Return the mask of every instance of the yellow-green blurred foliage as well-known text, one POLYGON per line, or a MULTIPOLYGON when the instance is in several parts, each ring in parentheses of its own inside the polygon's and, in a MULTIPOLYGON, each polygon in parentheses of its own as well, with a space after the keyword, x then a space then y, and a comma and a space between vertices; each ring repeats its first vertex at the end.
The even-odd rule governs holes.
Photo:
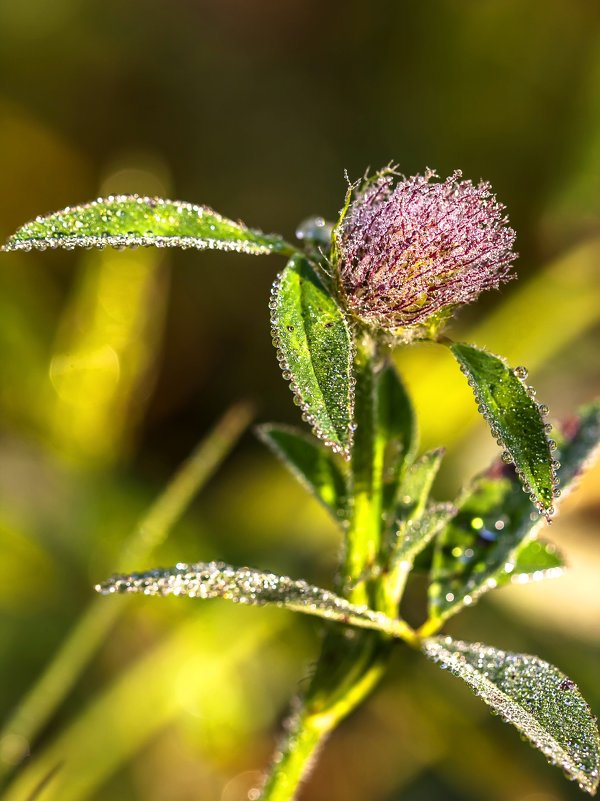
MULTIPOLYGON (((529 367, 531 380, 555 417, 565 416, 600 391, 597 365, 600 285, 600 5, 592 0, 424 0, 420 3, 245 0, 54 0, 0 0, 0 236, 36 215, 113 191, 135 191, 206 203, 227 215, 292 238, 296 222, 315 212, 334 219, 345 191, 344 168, 354 178, 393 159, 409 174, 429 166, 491 181, 518 232, 519 280, 460 314, 453 331, 529 367)), ((176 467, 229 404, 243 397, 256 401, 259 418, 295 422, 297 414, 272 354, 266 304, 277 260, 211 253, 135 252, 9 254, 0 258, 0 716, 8 721, 53 661, 61 643, 77 642, 88 657, 62 652, 73 674, 57 673, 67 697, 58 704, 45 691, 29 700, 45 721, 31 743, 8 727, 0 737, 0 773, 8 777, 1 801, 242 801, 265 765, 288 700, 301 684, 318 649, 318 624, 286 613, 180 600, 134 599, 112 612, 101 611, 117 599, 94 600, 92 586, 123 562, 124 543, 176 467), (97 648, 90 631, 103 632, 97 648)), ((580 794, 454 680, 400 648, 385 686, 332 739, 302 796, 305 801, 560 801, 580 794)), ((214 558, 269 568, 327 585, 335 569, 339 540, 324 513, 248 435, 168 538, 127 569, 214 558)), ((600 558, 597 541, 600 470, 594 470, 548 532, 563 549, 573 571, 552 583, 502 589, 463 614, 450 628, 460 637, 539 654, 571 675, 599 713, 600 558)), ((497 452, 450 357, 432 347, 418 346, 397 355, 420 416, 422 446, 448 444, 448 458, 437 491, 444 500, 497 452)), ((419 604, 423 588, 415 585, 408 602, 419 604)))

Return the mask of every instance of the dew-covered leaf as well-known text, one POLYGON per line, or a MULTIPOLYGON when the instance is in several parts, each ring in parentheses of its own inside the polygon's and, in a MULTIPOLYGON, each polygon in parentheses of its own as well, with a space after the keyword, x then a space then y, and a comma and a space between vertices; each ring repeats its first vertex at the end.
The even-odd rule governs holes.
POLYGON ((244 224, 226 219, 207 207, 184 202, 131 195, 118 195, 67 208, 45 216, 41 216, 23 226, 8 240, 3 249, 7 251, 55 248, 73 249, 77 247, 89 248, 150 246, 224 250, 255 254, 277 253, 290 256, 296 250, 277 235, 269 235, 247 228, 244 224))
POLYGON ((513 724, 526 739, 543 753, 549 762, 559 767, 586 792, 594 794, 598 786, 600 755, 600 745, 594 717, 575 684, 558 669, 535 656, 506 652, 478 643, 471 644, 445 637, 428 639, 421 643, 425 656, 465 681, 476 694, 507 722, 513 724))
POLYGON ((425 453, 410 466, 404 476, 400 489, 396 511, 396 516, 399 522, 418 518, 423 512, 426 506, 432 486, 440 467, 445 452, 444 448, 438 448, 425 453))
POLYGON ((554 544, 540 539, 527 540, 518 547, 511 562, 507 563, 503 569, 499 571, 496 577, 497 587, 508 583, 523 584, 544 579, 561 577, 565 570, 565 562, 560 552, 554 544))
POLYGON ((162 596, 173 595, 204 599, 221 598, 245 605, 272 605, 334 621, 359 627, 381 631, 392 636, 403 636, 407 629, 406 624, 367 607, 355 605, 327 590, 313 586, 304 581, 246 567, 236 568, 220 562, 180 564, 173 568, 151 570, 146 572, 115 576, 95 587, 100 594, 137 593, 162 596))
POLYGON ((407 464, 411 462, 414 457, 417 446, 416 420, 412 405, 405 388, 394 366, 388 362, 376 377, 375 392, 375 412, 377 436, 383 443, 382 475, 383 495, 383 508, 387 512, 393 509, 397 499, 400 482, 407 464))
POLYGON ((553 492, 555 487, 551 453, 552 442, 547 438, 540 409, 532 397, 533 392, 518 375, 520 370, 525 377, 526 373, 522 367, 515 371, 509 369, 500 358, 471 345, 453 343, 450 348, 468 379, 473 390, 481 412, 488 423, 493 435, 505 449, 503 456, 506 461, 512 461, 523 483, 537 509, 549 519, 553 511, 553 492))
POLYGON ((258 427, 257 432, 262 441, 267 445, 292 473, 328 510, 337 522, 342 521, 347 515, 348 498, 346 478, 336 461, 336 457, 314 438, 291 426, 266 424, 258 427))
POLYGON ((406 520, 400 522, 392 548, 390 564, 403 562, 412 565, 414 560, 443 529, 457 511, 451 504, 441 503, 443 504, 432 504, 427 508, 418 517, 406 520))
MULTIPOLYGON (((522 576, 514 581, 525 581, 524 576, 529 572, 523 566, 523 559, 534 556, 535 550, 523 550, 527 544, 533 541, 544 523, 543 517, 532 510, 512 467, 498 462, 485 474, 477 478, 457 503, 458 511, 437 540, 432 563, 429 602, 430 615, 437 619, 446 619, 466 605, 472 604, 482 593, 501 584, 506 584, 508 575, 522 576), (520 556, 521 566, 517 567, 520 556)), ((591 460, 600 442, 600 402, 581 407, 577 417, 566 425, 564 437, 553 465, 562 488, 561 498, 565 497, 573 487, 577 477, 591 460)), ((547 564, 548 559, 540 552, 541 565, 531 570, 531 574, 560 566, 547 564)), ((556 571, 545 575, 557 575, 556 571)))
POLYGON ((341 310, 305 258, 298 256, 291 259, 274 284, 270 306, 272 313, 272 336, 277 349, 279 362, 306 420, 312 425, 314 433, 336 452, 348 457, 352 436, 353 394, 353 378, 352 374, 353 346, 348 324, 341 310))

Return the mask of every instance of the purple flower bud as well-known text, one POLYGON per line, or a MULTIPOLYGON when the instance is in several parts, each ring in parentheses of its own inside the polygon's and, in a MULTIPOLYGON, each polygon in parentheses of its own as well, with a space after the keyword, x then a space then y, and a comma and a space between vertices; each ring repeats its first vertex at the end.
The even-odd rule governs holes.
POLYGON ((444 320, 454 307, 471 302, 485 289, 494 288, 511 277, 507 274, 516 256, 512 249, 516 235, 504 215, 504 206, 497 201, 488 183, 483 182, 476 186, 457 171, 443 182, 430 182, 437 175, 431 171, 395 183, 395 174, 388 169, 368 181, 358 190, 336 232, 338 280, 344 301, 351 312, 368 324, 391 331, 401 328, 416 329, 444 320))

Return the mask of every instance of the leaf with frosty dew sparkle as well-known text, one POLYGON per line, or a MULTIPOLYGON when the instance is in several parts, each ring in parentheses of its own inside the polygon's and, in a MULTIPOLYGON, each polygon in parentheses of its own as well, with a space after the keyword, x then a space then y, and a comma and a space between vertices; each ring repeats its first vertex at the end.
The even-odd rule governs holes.
POLYGON ((443 529, 456 512, 455 507, 448 503, 430 504, 418 517, 400 522, 396 535, 396 541, 392 547, 390 566, 400 562, 406 562, 412 566, 414 560, 443 529))
MULTIPOLYGON (((529 575, 533 580, 558 575, 563 561, 543 548, 537 551, 533 544, 544 522, 543 517, 532 511, 531 506, 512 467, 498 462, 486 473, 478 477, 457 502, 458 512, 437 540, 433 557, 429 595, 429 608, 431 617, 443 620, 455 614, 464 606, 474 603, 484 592, 512 581, 523 584, 529 575)), ((562 441, 553 464, 562 487, 561 499, 572 490, 578 477, 593 459, 600 445, 600 401, 582 407, 576 418, 568 423, 562 441)))
POLYGON ((348 490, 346 477, 340 468, 333 453, 313 437, 300 430, 290 426, 270 424, 265 424, 257 427, 256 431, 260 438, 286 466, 298 481, 322 503, 338 523, 343 522, 348 512, 348 490))
POLYGON ((454 510, 449 504, 431 505, 428 510, 427 505, 432 485, 441 465, 445 449, 438 448, 424 453, 416 460, 409 464, 403 476, 394 510, 394 524, 387 534, 385 545, 385 563, 390 570, 401 561, 412 562, 440 531, 436 521, 441 522, 442 517, 447 521, 454 510), (426 513, 432 509, 436 510, 433 518, 426 513), (422 543, 420 547, 414 548, 416 542, 422 543))
POLYGON ((467 683, 480 698, 506 721, 514 725, 531 744, 542 752, 550 763, 560 767, 570 779, 576 781, 581 789, 593 795, 596 791, 599 779, 600 745, 595 719, 575 684, 557 668, 535 656, 502 651, 479 643, 470 644, 447 637, 424 639, 422 649, 427 657, 467 683))
POLYGON ((527 540, 519 546, 513 558, 513 562, 509 563, 510 570, 505 569, 499 572, 496 577, 497 586, 502 586, 509 583, 523 584, 544 579, 561 577, 566 569, 564 558, 559 550, 553 543, 540 539, 527 540))
POLYGON ((271 332, 284 378, 289 381, 296 403, 302 408, 303 418, 312 426, 314 434, 335 452, 348 458, 353 434, 354 385, 353 370, 353 343, 346 318, 307 260, 300 256, 294 256, 273 285, 271 301, 271 332))
POLYGON ((396 506, 396 518, 400 522, 417 518, 423 513, 434 481, 439 471, 445 452, 444 448, 437 448, 426 452, 410 465, 406 472, 396 506))
POLYGON ((500 358, 472 345, 452 342, 450 348, 472 388, 480 410, 490 427, 492 434, 505 449, 503 457, 507 462, 512 461, 526 491, 535 507, 549 520, 554 512, 553 502, 556 485, 551 453, 556 444, 546 436, 545 426, 540 409, 533 398, 534 392, 519 376, 520 370, 526 376, 525 368, 509 369, 500 358))
POLYGON ((297 250, 276 235, 269 235, 247 228, 244 224, 226 219, 209 208, 185 202, 130 195, 116 195, 72 207, 41 217, 21 227, 6 243, 3 250, 7 251, 58 248, 70 250, 78 247, 89 248, 150 246, 224 250, 258 255, 274 253, 289 256, 297 250))
POLYGON ((179 564, 173 568, 159 569, 124 575, 117 575, 96 586, 96 590, 102 594, 129 593, 164 596, 173 595, 204 599, 222 598, 236 603, 248 605, 272 605, 342 623, 383 632, 400 638, 406 631, 406 625, 366 606, 357 606, 327 590, 313 586, 304 581, 246 567, 236 568, 220 562, 209 563, 179 564))

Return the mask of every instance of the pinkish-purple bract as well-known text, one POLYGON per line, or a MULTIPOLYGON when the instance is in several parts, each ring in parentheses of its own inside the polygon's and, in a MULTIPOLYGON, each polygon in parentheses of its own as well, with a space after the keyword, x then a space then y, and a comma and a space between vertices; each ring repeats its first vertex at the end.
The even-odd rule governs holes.
POLYGON ((433 181, 437 176, 433 171, 398 181, 390 169, 379 174, 359 188, 336 232, 338 280, 343 300, 350 311, 367 324, 390 331, 404 328, 407 335, 431 322, 444 319, 454 307, 471 302, 485 289, 494 288, 509 278, 508 272, 517 254, 512 251, 515 235, 504 213, 504 206, 497 201, 488 183, 473 184, 458 171, 443 181, 433 181))

